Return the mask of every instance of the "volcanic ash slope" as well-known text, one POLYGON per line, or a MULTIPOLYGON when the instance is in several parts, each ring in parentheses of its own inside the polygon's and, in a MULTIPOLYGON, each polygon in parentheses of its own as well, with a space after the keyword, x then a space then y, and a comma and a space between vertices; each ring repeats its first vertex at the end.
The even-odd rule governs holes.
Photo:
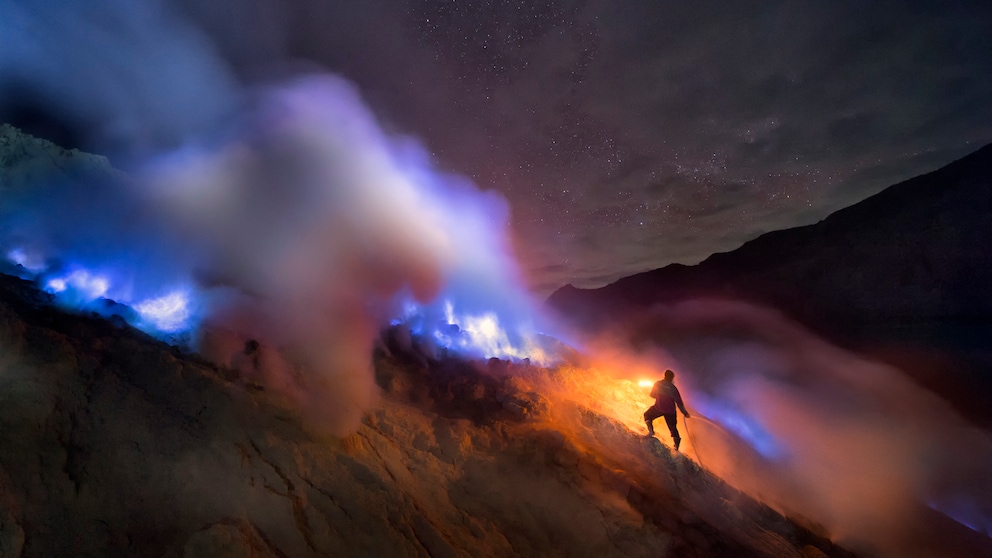
POLYGON ((316 434, 291 406, 268 391, 137 332, 101 319, 68 315, 52 309, 27 281, 1 276, 0 305, 0 557, 95 556, 573 556, 842 556, 848 553, 722 484, 654 439, 645 439, 606 417, 526 391, 522 383, 487 367, 453 360, 420 364, 381 351, 376 358, 377 377, 386 392, 355 434, 340 440, 316 434), (582 428, 557 429, 564 415, 582 428))

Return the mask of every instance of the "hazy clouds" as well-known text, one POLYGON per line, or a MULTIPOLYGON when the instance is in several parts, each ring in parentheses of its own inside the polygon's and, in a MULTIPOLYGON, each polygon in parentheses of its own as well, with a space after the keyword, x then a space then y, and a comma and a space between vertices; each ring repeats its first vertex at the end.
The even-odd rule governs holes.
POLYGON ((912 545, 956 532, 949 517, 958 522, 958 538, 966 525, 985 536, 992 530, 992 436, 968 423, 951 406, 892 367, 865 359, 827 343, 776 312, 739 303, 692 301, 669 307, 659 307, 628 331, 642 349, 662 349, 675 364, 677 383, 694 418, 688 418, 692 447, 707 468, 753 495, 781 509, 822 523, 836 540, 852 549, 895 554, 910 552, 932 555, 940 550, 912 545))

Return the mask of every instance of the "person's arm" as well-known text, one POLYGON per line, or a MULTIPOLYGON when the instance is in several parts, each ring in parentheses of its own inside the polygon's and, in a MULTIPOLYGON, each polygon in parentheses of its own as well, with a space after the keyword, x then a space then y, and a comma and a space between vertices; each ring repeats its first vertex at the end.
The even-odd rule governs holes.
POLYGON ((678 389, 673 386, 675 397, 675 401, 678 407, 686 418, 690 418, 690 414, 687 411, 683 403, 683 401, 679 392, 678 389))

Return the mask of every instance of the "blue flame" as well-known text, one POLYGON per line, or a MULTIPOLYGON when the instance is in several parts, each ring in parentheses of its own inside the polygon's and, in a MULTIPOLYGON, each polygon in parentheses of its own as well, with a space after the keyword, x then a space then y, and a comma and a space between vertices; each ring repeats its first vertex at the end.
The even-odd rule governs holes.
MULTIPOLYGON (((509 241, 510 207, 498 193, 479 191, 469 180, 434 169, 428 152, 414 140, 385 134, 352 85, 334 76, 304 76, 261 97, 241 124, 210 138, 192 138, 178 151, 153 159, 132 178, 111 172, 47 177, 29 189, 10 208, 0 207, 0 247, 20 274, 36 281, 64 307, 121 316, 130 324, 163 339, 198 329, 204 317, 217 318, 223 288, 245 295, 236 305, 287 336, 304 337, 318 325, 331 335, 349 327, 348 320, 393 319, 440 346, 472 356, 549 361, 541 345, 543 332, 552 330, 523 284, 509 241)), ((238 333, 257 335, 251 326, 238 333)))
POLYGON ((106 295, 110 287, 110 282, 105 276, 96 274, 81 268, 77 268, 67 273, 48 278, 45 284, 45 290, 50 293, 57 294, 59 300, 70 306, 83 306, 106 295))
POLYGON ((707 397, 700 393, 695 395, 694 404, 703 414, 739 437, 765 458, 775 460, 783 458, 786 454, 784 447, 757 419, 747 414, 732 402, 707 397))
POLYGON ((30 272, 36 274, 44 271, 46 267, 42 259, 35 254, 31 254, 20 248, 14 248, 9 251, 7 255, 8 260, 30 272))
MULTIPOLYGON (((553 349, 541 342, 542 332, 536 327, 530 306, 503 292, 486 294, 486 289, 478 289, 482 294, 465 289, 458 289, 449 285, 449 289, 435 300, 425 304, 420 304, 403 295, 399 314, 389 322, 394 325, 406 324, 415 335, 431 339, 438 346, 464 356, 513 360, 528 359, 538 364, 552 364, 558 358, 553 349), (458 291, 462 294, 462 300, 458 302, 447 294, 458 291), (502 296, 502 305, 496 302, 502 296)), ((53 295, 57 304, 65 308, 120 316, 133 326, 160 339, 172 340, 178 334, 197 330, 201 317, 194 309, 205 295, 201 290, 189 287, 170 291, 164 290, 153 296, 141 298, 131 296, 128 289, 119 288, 113 279, 114 273, 94 271, 76 264, 57 272, 49 272, 45 264, 35 263, 32 268, 39 271, 34 278, 40 282, 44 290, 53 295), (124 308, 115 308, 111 301, 124 308)), ((8 260, 23 267, 26 257, 23 250, 15 249, 8 252, 8 260)))
POLYGON ((42 289, 52 295, 56 304, 67 309, 92 312, 106 316, 117 315, 135 327, 155 337, 165 340, 176 340, 176 335, 194 330, 199 325, 199 318, 193 311, 193 299, 203 295, 191 288, 168 291, 149 297, 133 297, 134 288, 125 288, 122 282, 114 281, 115 273, 104 270, 96 271, 77 264, 60 268, 53 271, 44 259, 36 255, 29 256, 22 248, 15 248, 7 252, 7 260, 21 268, 28 279, 36 280, 42 289))
POLYGON ((465 310, 449 296, 425 305, 421 305, 409 300, 403 301, 401 314, 390 322, 394 325, 405 324, 413 334, 431 341, 437 346, 466 357, 489 358, 518 361, 526 359, 536 364, 547 365, 555 363, 559 358, 551 344, 549 336, 545 336, 534 325, 533 320, 527 319, 516 321, 507 320, 495 310, 465 310))
POLYGON ((963 494, 956 494, 952 495, 945 495, 937 499, 933 499, 927 503, 928 507, 977 532, 992 537, 992 521, 982 513, 976 500, 963 494))
POLYGON ((190 308, 189 293, 184 291, 176 291, 161 297, 145 300, 137 303, 133 306, 141 318, 139 325, 142 329, 150 328, 151 330, 166 333, 174 333, 186 331, 191 327, 192 316, 190 308))

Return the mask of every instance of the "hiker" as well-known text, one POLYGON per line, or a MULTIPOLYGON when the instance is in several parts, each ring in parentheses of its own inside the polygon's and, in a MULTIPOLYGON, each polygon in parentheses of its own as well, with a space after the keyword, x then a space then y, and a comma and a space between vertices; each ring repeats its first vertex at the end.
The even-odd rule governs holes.
POLYGON ((665 370, 664 379, 655 383, 650 393, 651 397, 655 397, 655 404, 644 412, 644 417, 648 430, 648 436, 654 436, 653 420, 659 417, 664 417, 673 440, 675 449, 678 450, 681 440, 677 428, 676 405, 685 418, 689 418, 690 414, 686 410, 679 392, 673 383, 674 374, 673 370, 665 370))

